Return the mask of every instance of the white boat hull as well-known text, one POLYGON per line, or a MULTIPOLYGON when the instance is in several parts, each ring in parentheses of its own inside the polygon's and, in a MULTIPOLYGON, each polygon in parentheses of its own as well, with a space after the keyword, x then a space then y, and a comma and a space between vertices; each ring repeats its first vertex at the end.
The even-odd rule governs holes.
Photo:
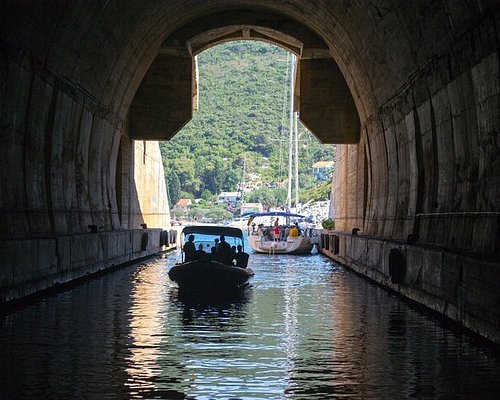
POLYGON ((256 253, 277 254, 306 254, 310 253, 314 245, 309 237, 300 236, 295 238, 289 238, 285 241, 273 241, 268 239, 263 236, 255 235, 250 235, 248 238, 249 245, 256 253))

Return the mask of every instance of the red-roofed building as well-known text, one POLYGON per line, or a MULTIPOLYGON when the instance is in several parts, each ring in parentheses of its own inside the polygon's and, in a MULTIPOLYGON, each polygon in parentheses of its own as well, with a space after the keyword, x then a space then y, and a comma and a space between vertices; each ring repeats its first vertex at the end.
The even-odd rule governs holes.
POLYGON ((193 204, 192 203, 191 199, 186 198, 182 198, 175 204, 174 209, 174 210, 178 209, 179 210, 183 210, 187 211, 189 206, 193 204))

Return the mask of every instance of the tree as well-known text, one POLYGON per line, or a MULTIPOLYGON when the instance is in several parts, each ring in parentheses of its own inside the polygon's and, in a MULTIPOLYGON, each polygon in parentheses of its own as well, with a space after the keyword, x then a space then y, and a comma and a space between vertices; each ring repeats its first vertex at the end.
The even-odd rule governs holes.
MULTIPOLYGON (((216 195, 222 191, 235 191, 242 175, 242 159, 246 159, 246 174, 257 173, 264 184, 276 184, 286 178, 288 151, 288 117, 282 115, 283 109, 288 110, 288 104, 282 104, 289 86, 288 64, 282 61, 287 58, 285 50, 267 43, 248 41, 234 41, 211 48, 199 54, 200 92, 205 94, 200 98, 200 109, 193 115, 193 119, 173 139, 160 144, 166 171, 177 173, 182 191, 191 193, 197 199, 205 189, 216 195)), ((310 177, 312 164, 317 161, 333 160, 335 147, 331 145, 323 145, 299 123, 300 144, 299 169, 300 177, 299 182, 302 190, 316 184, 310 177)), ((265 202, 272 205, 272 199, 268 198, 265 202)), ((278 198, 277 204, 282 204, 278 198)))
POLYGON ((273 208, 279 205, 283 205, 286 201, 286 190, 281 188, 269 189, 271 188, 262 188, 253 191, 247 194, 246 197, 248 202, 258 202, 262 204, 265 209, 273 208))
POLYGON ((175 170, 182 185, 183 190, 192 193, 198 192, 201 182, 196 176, 195 167, 195 160, 190 158, 186 156, 180 156, 175 164, 175 170))
POLYGON ((209 190, 205 189, 206 190, 203 190, 201 194, 201 198, 203 199, 205 203, 208 202, 212 201, 214 196, 213 195, 209 190))
POLYGON ((181 187, 179 178, 175 170, 172 170, 169 175, 168 177, 169 177, 167 184, 169 196, 170 206, 172 207, 178 202, 181 197, 181 187))
POLYGON ((231 213, 223 208, 217 207, 209 210, 206 214, 207 218, 209 218, 214 221, 217 222, 223 221, 223 220, 232 218, 232 213, 231 213))

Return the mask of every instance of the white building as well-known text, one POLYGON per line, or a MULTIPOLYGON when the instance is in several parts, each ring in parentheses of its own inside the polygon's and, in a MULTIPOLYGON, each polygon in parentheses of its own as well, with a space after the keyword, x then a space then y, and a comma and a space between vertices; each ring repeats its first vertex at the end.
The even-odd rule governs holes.
POLYGON ((322 180, 322 181, 331 179, 332 169, 333 171, 334 166, 334 162, 332 161, 318 161, 312 166, 314 173, 314 174, 318 180, 322 180))
POLYGON ((218 197, 217 203, 220 204, 229 204, 234 206, 241 201, 241 193, 239 192, 221 192, 218 197))
POLYGON ((241 215, 251 212, 263 212, 263 207, 261 203, 243 203, 241 206, 241 215))

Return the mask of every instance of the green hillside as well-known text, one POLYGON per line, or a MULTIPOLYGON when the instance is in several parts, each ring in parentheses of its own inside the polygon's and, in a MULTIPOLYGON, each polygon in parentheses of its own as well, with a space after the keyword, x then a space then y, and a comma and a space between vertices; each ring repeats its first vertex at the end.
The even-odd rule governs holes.
MULTIPOLYGON (((180 196, 209 198, 223 190, 230 191, 235 190, 242 177, 244 160, 246 160, 246 173, 257 173, 265 184, 273 187, 286 180, 288 156, 288 110, 289 70, 288 53, 280 48, 266 43, 251 41, 236 41, 212 48, 198 55, 199 79, 199 110, 195 112, 192 121, 170 141, 160 143, 172 204, 180 196)), ((333 160, 334 146, 321 144, 300 125, 300 147, 299 166, 301 190, 316 185, 311 166, 316 160, 333 160)), ((278 201, 282 201, 284 190, 277 191, 278 201)))

